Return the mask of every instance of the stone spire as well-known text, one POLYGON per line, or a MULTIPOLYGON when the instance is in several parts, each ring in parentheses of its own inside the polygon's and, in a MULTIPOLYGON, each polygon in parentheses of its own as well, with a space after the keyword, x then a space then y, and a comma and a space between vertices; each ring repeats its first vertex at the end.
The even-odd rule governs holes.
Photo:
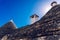
POLYGON ((10 22, 17 28, 12 18, 9 22, 10 22))

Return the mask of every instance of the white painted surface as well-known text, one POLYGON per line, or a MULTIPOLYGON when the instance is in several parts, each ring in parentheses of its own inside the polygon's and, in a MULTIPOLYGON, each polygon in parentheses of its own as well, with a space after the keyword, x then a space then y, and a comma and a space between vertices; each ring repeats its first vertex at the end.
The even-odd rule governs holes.
POLYGON ((56 6, 57 4, 58 3, 53 3, 52 6, 56 6))
POLYGON ((31 24, 36 23, 34 22, 38 21, 38 18, 40 17, 33 16, 35 17, 31 18, 31 24))

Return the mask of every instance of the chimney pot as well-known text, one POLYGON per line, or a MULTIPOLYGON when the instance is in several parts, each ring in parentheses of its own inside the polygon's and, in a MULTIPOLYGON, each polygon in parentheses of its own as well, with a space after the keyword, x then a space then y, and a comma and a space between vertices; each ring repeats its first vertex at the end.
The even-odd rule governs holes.
POLYGON ((54 0, 51 4, 51 6, 56 6, 57 4, 56 0, 55 2, 54 0))
POLYGON ((31 20, 31 24, 36 23, 34 22, 38 21, 39 16, 35 14, 34 13, 31 17, 30 15, 31 20))

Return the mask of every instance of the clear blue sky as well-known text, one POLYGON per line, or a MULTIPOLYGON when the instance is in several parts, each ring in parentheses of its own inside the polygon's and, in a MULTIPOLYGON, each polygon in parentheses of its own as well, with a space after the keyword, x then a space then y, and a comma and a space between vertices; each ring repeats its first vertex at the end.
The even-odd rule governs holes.
POLYGON ((30 16, 35 13, 39 15, 40 17, 42 17, 42 12, 39 11, 40 10, 39 8, 42 8, 43 7, 44 8, 43 5, 45 5, 45 3, 48 3, 49 2, 48 0, 45 1, 45 0, 0 0, 0 26, 4 25, 5 23, 7 23, 9 20, 13 19, 14 22, 16 24, 17 27, 21 27, 22 26, 28 25, 30 22, 29 22, 30 21, 30 16), (39 5, 40 5, 40 6, 39 5), (39 7, 38 6, 39 6, 39 7))

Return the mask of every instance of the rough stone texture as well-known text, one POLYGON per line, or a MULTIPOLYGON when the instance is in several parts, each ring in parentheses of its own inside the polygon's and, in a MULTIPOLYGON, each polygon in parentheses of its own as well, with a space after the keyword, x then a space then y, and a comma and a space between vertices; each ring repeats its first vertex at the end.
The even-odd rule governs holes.
POLYGON ((6 34, 8 38, 6 39, 9 40, 59 40, 60 38, 60 5, 57 5, 53 7, 45 14, 47 15, 45 15, 38 21, 31 25, 23 26, 25 27, 19 28, 17 29, 13 23, 11 22, 9 22, 1 27, 0 30, 0 39, 2 39, 6 34), (43 37, 45 36, 45 38, 43 39, 40 38, 43 37), (41 39, 38 39, 39 38, 41 39))

